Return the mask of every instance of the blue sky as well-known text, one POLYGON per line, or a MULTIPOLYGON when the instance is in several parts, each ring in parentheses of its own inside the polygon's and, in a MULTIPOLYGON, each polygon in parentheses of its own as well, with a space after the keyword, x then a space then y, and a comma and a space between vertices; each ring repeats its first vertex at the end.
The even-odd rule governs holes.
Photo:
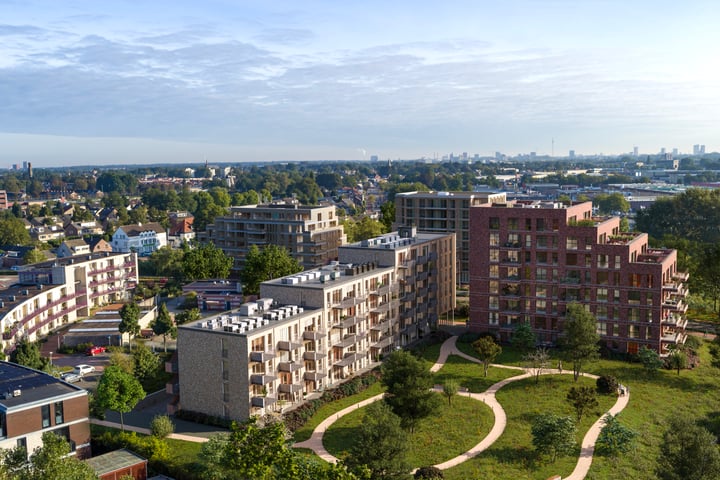
POLYGON ((238 1, 0 0, 0 168, 25 161, 41 166, 166 162, 227 162, 319 159, 412 158, 441 156, 450 152, 478 154, 538 152, 555 155, 629 152, 637 144, 641 152, 656 153, 663 147, 689 153, 694 143, 706 144, 707 151, 720 150, 720 53, 719 3, 712 1, 517 0, 495 1, 238 1))

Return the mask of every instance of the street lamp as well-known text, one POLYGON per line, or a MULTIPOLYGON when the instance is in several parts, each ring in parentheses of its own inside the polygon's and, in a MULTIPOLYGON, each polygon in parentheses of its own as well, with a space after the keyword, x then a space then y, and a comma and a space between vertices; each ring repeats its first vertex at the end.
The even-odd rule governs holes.
POLYGON ((49 355, 50 367, 52 367, 53 363, 52 364, 53 352, 51 351, 50 350, 49 355))
POLYGON ((107 336, 108 340, 108 346, 111 346, 111 336, 109 335, 107 336))

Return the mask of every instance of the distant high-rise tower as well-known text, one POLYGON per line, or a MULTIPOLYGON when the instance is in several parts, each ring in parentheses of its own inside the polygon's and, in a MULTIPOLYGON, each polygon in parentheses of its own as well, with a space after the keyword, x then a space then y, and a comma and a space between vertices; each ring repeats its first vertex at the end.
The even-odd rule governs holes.
POLYGON ((31 179, 33 176, 32 163, 30 162, 28 162, 28 174, 31 179))
POLYGON ((672 153, 673 157, 677 157, 678 155, 678 148, 673 148, 672 153))
POLYGON ((700 145, 700 152, 698 152, 702 155, 706 154, 705 153, 705 145, 700 145))
POLYGON ((633 149, 633 155, 634 157, 638 157, 639 155, 639 148, 636 146, 634 146, 633 149))
POLYGON ((378 160, 378 156, 376 155, 371 155, 370 157, 370 161, 373 162, 377 162, 378 160))
POLYGON ((664 146, 662 149, 661 147, 660 153, 661 155, 665 155, 666 153, 666 149, 664 146))
POLYGON ((574 159, 575 157, 575 152, 574 150, 570 150, 569 153, 569 158, 574 159))

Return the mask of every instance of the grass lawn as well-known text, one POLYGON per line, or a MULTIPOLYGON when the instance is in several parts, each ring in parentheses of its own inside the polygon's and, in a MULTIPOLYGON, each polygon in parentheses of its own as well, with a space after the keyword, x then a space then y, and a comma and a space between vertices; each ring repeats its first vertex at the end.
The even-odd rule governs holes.
MULTIPOLYGON (((498 356, 493 363, 516 366, 523 366, 523 354, 518 350, 508 345, 502 345, 502 351, 498 356)), ((457 348, 462 352, 477 358, 478 356, 470 343, 465 343, 458 341, 456 343, 457 348)), ((549 352, 552 358, 554 352, 550 350, 549 352)))
POLYGON ((372 385, 362 392, 324 405, 320 408, 306 424, 295 432, 293 438, 295 442, 300 442, 310 438, 314 429, 325 419, 345 408, 361 401, 379 394, 385 390, 378 381, 372 385))
MULTIPOLYGON (((415 467, 437 464, 450 459, 467 451, 481 441, 487 434, 492 426, 494 419, 491 409, 482 402, 461 396, 455 396, 452 400, 452 408, 448 408, 448 402, 444 398, 440 412, 435 416, 421 421, 413 434, 408 433, 410 439, 409 464, 415 467)), ((330 427, 323 438, 323 442, 327 450, 338 458, 342 458, 351 448, 366 410, 362 408, 341 418, 330 427)))
POLYGON ((477 393, 483 392, 492 385, 503 379, 521 374, 521 371, 496 367, 491 366, 488 370, 488 375, 484 378, 483 365, 460 357, 455 355, 450 355, 442 369, 435 374, 435 384, 442 385, 449 379, 455 380, 459 386, 467 388, 470 392, 477 393))
MULTIPOLYGON (((553 465, 539 461, 533 451, 532 444, 531 426, 533 418, 540 413, 548 412, 575 417, 575 411, 565 399, 567 392, 575 383, 570 375, 551 375, 542 377, 536 386, 534 379, 527 379, 509 384, 498 392, 497 398, 506 411, 508 423, 503 434, 497 442, 479 456, 446 471, 445 478, 449 480, 456 480, 476 478, 491 479, 546 479, 554 474, 569 475, 577 462, 579 447, 576 455, 569 457, 561 457, 553 465)), ((599 406, 584 417, 578 426, 577 439, 579 443, 590 426, 616 401, 615 397, 598 396, 599 406)), ((595 380, 581 377, 578 384, 594 386, 595 380)))

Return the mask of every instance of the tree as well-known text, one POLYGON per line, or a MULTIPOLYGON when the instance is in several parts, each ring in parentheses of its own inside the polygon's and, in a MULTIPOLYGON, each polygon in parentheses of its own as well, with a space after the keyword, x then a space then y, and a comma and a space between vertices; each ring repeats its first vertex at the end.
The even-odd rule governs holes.
POLYGON ((529 322, 525 322, 518 325, 514 330, 511 339, 512 346, 519 350, 521 353, 526 354, 534 349, 536 345, 536 337, 532 330, 529 322))
POLYGON ((387 358, 381 368, 382 373, 381 382, 387 387, 385 401, 389 404, 395 414, 399 416, 403 427, 413 432, 416 425, 420 420, 434 413, 440 406, 440 397, 431 391, 433 384, 433 376, 426 364, 407 351, 394 351, 387 358))
POLYGON ((596 321, 593 315, 586 310, 582 305, 575 303, 568 305, 562 328, 562 335, 559 340, 561 346, 566 359, 572 363, 574 378, 577 381, 584 363, 594 361, 599 357, 599 348, 598 343, 600 338, 596 330, 596 321))
POLYGON ((99 381, 95 397, 95 401, 100 408, 116 411, 120 414, 121 424, 121 428, 124 432, 124 427, 123 414, 131 411, 140 400, 146 395, 140 383, 133 375, 127 373, 120 368, 112 365, 106 368, 99 381))
POLYGON ((599 194, 594 196, 593 203, 598 209, 600 213, 608 214, 615 212, 620 212, 624 213, 628 212, 630 208, 630 204, 623 194, 618 192, 608 194, 599 194))
POLYGON ((575 423, 571 417, 565 416, 560 416, 548 413, 540 415, 533 421, 531 432, 533 437, 532 443, 536 450, 541 454, 550 456, 553 463, 559 455, 567 455, 573 452, 576 446, 575 435, 576 437, 576 428, 575 423))
POLYGON ((573 386, 569 391, 566 397, 567 401, 575 408, 577 416, 577 420, 579 423, 586 411, 590 409, 595 408, 598 406, 595 389, 588 386, 573 386))
POLYGON ((165 353, 167 353, 166 337, 169 335, 173 338, 176 334, 177 329, 167 308, 167 304, 164 302, 160 305, 157 317, 153 322, 151 326, 153 331, 156 335, 163 335, 163 345, 165 353))
POLYGON ((32 241, 29 233, 22 220, 13 216, 7 216, 0 219, 0 244, 5 245, 29 245, 32 241))
POLYGON ((26 264, 32 264, 42 262, 48 259, 40 249, 36 248, 28 251, 25 255, 23 259, 26 264))
POLYGON ((395 203, 392 201, 388 201, 381 205, 380 209, 381 213, 381 221, 385 227, 385 232, 391 232, 393 223, 395 220, 395 203))
POLYGON ((443 471, 438 468, 434 466, 426 466, 417 469, 413 477, 414 479, 419 480, 441 480, 445 478, 443 471))
POLYGON ((638 358, 642 364, 645 370, 651 373, 654 373, 662 367, 664 362, 663 361, 655 350, 642 346, 638 352, 638 358))
POLYGON ((2 467, 0 467, 0 478, 18 480, 45 480, 52 479, 75 480, 97 480, 97 476, 93 468, 88 464, 73 456, 67 456, 71 451, 69 443, 61 436, 50 431, 42 434, 42 446, 35 450, 26 462, 26 453, 24 447, 17 447, 9 451, 4 451, 2 461, 3 467, 8 467, 8 476, 2 476, 2 467))
POLYGON ((683 368, 687 368, 687 364, 688 360, 687 354, 683 348, 675 347, 677 348, 672 348, 667 358, 668 361, 671 368, 676 369, 678 376, 683 368))
POLYGON ((657 460, 657 477, 666 480, 711 480, 720 478, 720 453, 717 446, 717 438, 706 429, 695 424, 691 419, 681 415, 672 415, 669 419, 669 426, 660 445, 661 452, 657 460))
POLYGON ((259 293, 259 285, 264 281, 289 275, 300 272, 304 269, 299 262, 291 256, 289 252, 284 248, 276 245, 267 245, 261 251, 256 245, 252 245, 249 250, 245 258, 245 266, 240 276, 243 283, 243 293, 250 295, 255 295, 259 293))
POLYGON ((158 414, 153 417, 150 424, 150 429, 153 436, 163 439, 169 436, 174 432, 175 426, 172 421, 168 415, 162 415, 158 414))
POLYGON ((233 259, 225 254, 222 250, 211 243, 205 243, 196 248, 191 248, 186 251, 182 261, 183 272, 186 279, 193 280, 213 278, 227 278, 233 265, 233 259))
POLYGON ((161 362, 159 357, 146 346, 142 344, 139 344, 133 353, 133 374, 140 382, 144 382, 147 379, 155 375, 161 362))
POLYGON ((484 336, 472 343, 472 347, 478 355, 478 358, 482 361, 484 369, 484 376, 486 377, 490 365, 494 360, 502 351, 501 346, 495 343, 495 342, 490 336, 484 336))
POLYGON ((535 379, 535 383, 538 384, 540 376, 549 364, 550 358, 549 354, 545 348, 538 348, 533 352, 529 353, 524 356, 525 366, 534 377, 535 379))
POLYGON ((447 397, 449 406, 451 403, 452 397, 456 395, 459 389, 457 382, 451 379, 449 379, 444 383, 443 388, 443 395, 447 397))
POLYGON ((118 329, 121 334, 128 333, 130 340, 130 345, 132 348, 132 339, 139 334, 141 329, 139 323, 140 310, 138 305, 133 302, 124 304, 119 313, 122 321, 119 324, 118 329))
POLYGON ((201 318, 200 310, 197 308, 193 308, 177 313, 175 317, 176 323, 178 325, 187 323, 198 320, 201 318))
POLYGON ((24 338, 18 342, 15 349, 11 355, 11 361, 15 363, 39 370, 45 370, 49 365, 48 359, 42 357, 39 346, 36 342, 31 342, 26 338, 24 338))
POLYGON ((620 453, 625 453, 630 450, 637 433, 620 423, 618 418, 620 414, 613 415, 608 414, 603 417, 603 426, 596 443, 596 450, 600 455, 611 456, 616 456, 620 453))
POLYGON ((370 469, 373 479, 384 479, 400 477, 408 473, 410 469, 406 461, 406 456, 408 449, 408 437, 401 425, 401 419, 395 414, 390 406, 382 400, 368 406, 355 441, 346 461, 351 470, 364 464, 370 469))

